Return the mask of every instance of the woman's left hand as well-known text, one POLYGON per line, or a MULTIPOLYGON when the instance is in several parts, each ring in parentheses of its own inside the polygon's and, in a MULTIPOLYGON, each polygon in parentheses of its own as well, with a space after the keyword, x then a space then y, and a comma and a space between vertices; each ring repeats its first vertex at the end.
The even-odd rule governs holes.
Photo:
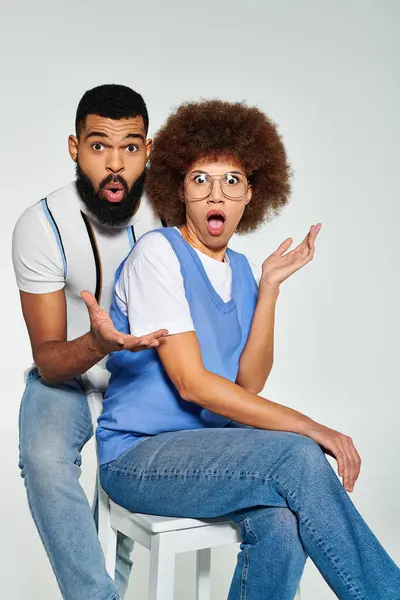
POLYGON ((304 241, 291 251, 287 252, 293 242, 292 238, 286 239, 278 248, 278 249, 265 260, 262 266, 262 272, 261 283, 268 285, 278 286, 295 272, 312 260, 315 250, 315 240, 322 226, 320 223, 316 225, 312 225, 304 241))

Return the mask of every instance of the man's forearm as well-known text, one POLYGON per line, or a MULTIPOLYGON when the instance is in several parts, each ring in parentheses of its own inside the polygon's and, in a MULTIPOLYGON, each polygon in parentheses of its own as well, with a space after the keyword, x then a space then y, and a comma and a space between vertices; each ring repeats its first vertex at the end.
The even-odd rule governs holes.
POLYGON ((279 286, 262 286, 260 290, 249 336, 245 347, 240 358, 238 375, 236 382, 246 389, 255 393, 259 393, 263 388, 271 370, 273 364, 274 342, 275 309, 279 291, 279 286))
POLYGON ((72 341, 50 341, 45 343, 38 348, 34 356, 34 360, 42 377, 47 383, 56 384, 80 375, 84 373, 106 355, 97 348, 90 331, 82 336, 72 341))

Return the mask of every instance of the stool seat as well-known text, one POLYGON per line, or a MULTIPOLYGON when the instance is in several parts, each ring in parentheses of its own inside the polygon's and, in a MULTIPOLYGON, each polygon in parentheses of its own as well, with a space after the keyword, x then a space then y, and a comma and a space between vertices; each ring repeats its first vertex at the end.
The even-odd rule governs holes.
POLYGON ((132 513, 123 508, 110 500, 110 508, 113 513, 118 514, 126 519, 130 519, 146 529, 148 532, 153 534, 172 531, 184 530, 208 526, 209 525, 221 524, 231 525, 231 522, 220 519, 212 519, 200 520, 192 518, 171 517, 167 517, 138 513, 132 513))

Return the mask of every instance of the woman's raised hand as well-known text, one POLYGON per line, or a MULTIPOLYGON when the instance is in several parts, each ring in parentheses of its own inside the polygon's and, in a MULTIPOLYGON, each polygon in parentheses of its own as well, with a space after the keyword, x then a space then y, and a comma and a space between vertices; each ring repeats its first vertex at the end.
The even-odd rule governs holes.
POLYGON ((312 260, 315 250, 315 240, 322 226, 320 223, 316 225, 312 225, 308 233, 302 242, 295 248, 291 251, 287 252, 293 242, 292 238, 288 238, 279 246, 277 250, 268 257, 264 262, 262 266, 262 275, 260 284, 274 285, 278 286, 295 272, 312 260))

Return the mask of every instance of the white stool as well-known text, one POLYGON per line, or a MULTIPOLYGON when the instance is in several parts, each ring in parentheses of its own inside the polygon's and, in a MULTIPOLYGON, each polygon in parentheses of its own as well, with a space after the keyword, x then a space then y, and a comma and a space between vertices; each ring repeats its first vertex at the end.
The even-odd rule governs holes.
MULTIPOLYGON (((132 513, 112 502, 101 487, 98 476, 99 503, 98 518, 98 530, 99 540, 104 554, 106 567, 109 574, 114 580, 115 570, 117 531, 150 550, 149 600, 173 600, 174 590, 175 555, 180 552, 197 551, 196 585, 196 600, 210 600, 210 576, 211 548, 228 544, 239 543, 241 539, 239 529, 232 522, 220 520, 200 520, 188 518, 174 518, 132 513)), ((88 398, 94 429, 97 427, 97 420, 102 410, 102 393, 88 392, 88 398)), ((294 599, 300 600, 300 589, 294 599)))

